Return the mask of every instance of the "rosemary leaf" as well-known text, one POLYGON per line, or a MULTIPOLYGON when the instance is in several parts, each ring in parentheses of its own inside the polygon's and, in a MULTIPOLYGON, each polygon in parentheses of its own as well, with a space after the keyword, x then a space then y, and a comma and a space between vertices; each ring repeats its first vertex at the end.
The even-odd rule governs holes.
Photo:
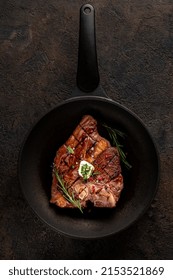
POLYGON ((69 202, 79 209, 81 212, 82 213, 83 213, 81 205, 79 200, 76 200, 74 196, 74 193, 71 194, 73 195, 70 195, 66 187, 65 186, 64 182, 62 178, 58 173, 57 169, 54 166, 53 171, 59 184, 59 186, 63 193, 64 198, 69 202))
POLYGON ((67 150, 69 154, 74 154, 74 150, 69 146, 67 146, 67 150))

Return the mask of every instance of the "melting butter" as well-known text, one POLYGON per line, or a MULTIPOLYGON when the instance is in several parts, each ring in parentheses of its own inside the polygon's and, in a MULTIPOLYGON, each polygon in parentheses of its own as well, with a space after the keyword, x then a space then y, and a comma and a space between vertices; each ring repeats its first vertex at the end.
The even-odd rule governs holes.
POLYGON ((93 172, 94 168, 94 166, 90 163, 84 160, 83 159, 80 163, 78 171, 79 175, 85 179, 83 180, 85 180, 89 179, 93 172))

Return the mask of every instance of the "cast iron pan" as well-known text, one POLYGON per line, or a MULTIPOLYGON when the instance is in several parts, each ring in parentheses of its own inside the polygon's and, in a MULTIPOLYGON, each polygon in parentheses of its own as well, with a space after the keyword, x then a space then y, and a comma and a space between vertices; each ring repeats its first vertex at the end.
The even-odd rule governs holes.
POLYGON ((21 150, 19 160, 19 176, 22 189, 25 197, 32 208, 39 217, 50 226, 62 234, 75 238, 99 238, 109 236, 125 229, 131 225, 143 215, 151 203, 156 193, 158 182, 159 168, 157 151, 152 139, 148 131, 140 119, 133 113, 123 106, 108 98, 99 84, 99 75, 97 63, 95 32, 94 8, 91 5, 87 4, 81 7, 80 12, 79 49, 77 77, 77 87, 72 93, 72 98, 68 99, 60 104, 54 109, 45 115, 33 128, 28 135, 21 150), (123 169, 123 173, 125 180, 125 186, 116 208, 112 209, 92 209, 92 211, 81 214, 78 209, 61 209, 49 203, 50 195, 52 164, 56 151, 68 138, 81 119, 84 114, 90 114, 97 119, 100 129, 100 133, 104 134, 100 126, 104 122, 111 126, 119 129, 127 135, 125 145, 129 160, 132 166, 130 171, 123 169))

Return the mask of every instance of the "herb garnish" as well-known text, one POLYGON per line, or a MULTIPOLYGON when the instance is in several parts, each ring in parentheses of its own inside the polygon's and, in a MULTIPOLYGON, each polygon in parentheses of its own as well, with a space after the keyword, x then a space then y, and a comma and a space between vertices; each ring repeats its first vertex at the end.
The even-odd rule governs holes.
POLYGON ((126 158, 126 155, 122 149, 123 147, 122 143, 121 145, 118 139, 118 136, 122 138, 125 138, 125 133, 122 132, 116 129, 112 128, 105 124, 102 125, 106 128, 111 139, 113 144, 114 145, 116 146, 120 155, 121 160, 124 164, 126 167, 126 168, 130 169, 132 167, 128 162, 126 158))
POLYGON ((67 146, 67 150, 69 154, 74 154, 74 150, 69 146, 67 146))
POLYGON ((63 193, 64 198, 76 207, 82 212, 80 213, 83 213, 81 205, 79 200, 76 200, 74 196, 74 193, 71 194, 73 195, 70 195, 66 187, 65 186, 63 179, 58 173, 58 171, 54 166, 53 171, 59 184, 58 185, 62 191, 63 193))
POLYGON ((91 176, 96 176, 100 174, 100 172, 98 171, 94 171, 96 172, 93 172, 91 176))
POLYGON ((81 169, 81 173, 83 177, 84 180, 86 180, 90 177, 91 167, 87 164, 83 164, 85 165, 82 165, 81 169))
POLYGON ((90 163, 84 160, 83 159, 80 163, 79 167, 78 172, 81 177, 83 177, 84 181, 88 181, 86 180, 89 179, 93 172, 94 168, 94 166, 90 163))

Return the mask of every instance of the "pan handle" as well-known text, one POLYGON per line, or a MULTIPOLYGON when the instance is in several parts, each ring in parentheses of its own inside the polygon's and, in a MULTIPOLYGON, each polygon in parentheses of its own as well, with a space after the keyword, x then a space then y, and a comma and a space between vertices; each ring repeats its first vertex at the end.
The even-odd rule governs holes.
POLYGON ((78 60, 77 75, 77 87, 84 92, 92 92, 98 87, 100 78, 99 77, 98 65, 97 58, 96 42, 95 27, 95 12, 93 7, 89 4, 86 4, 81 7, 80 12, 80 17, 79 40, 78 60))

